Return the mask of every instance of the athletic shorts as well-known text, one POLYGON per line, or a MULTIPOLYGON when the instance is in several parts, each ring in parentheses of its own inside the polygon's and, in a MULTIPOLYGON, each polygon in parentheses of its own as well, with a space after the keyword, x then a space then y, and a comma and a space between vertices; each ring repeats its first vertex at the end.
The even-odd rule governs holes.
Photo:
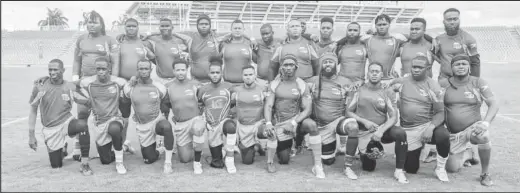
POLYGON ((157 73, 156 69, 152 69, 151 75, 150 76, 152 80, 159 82, 164 85, 165 85, 170 82, 174 80, 176 78, 162 78, 157 75, 157 73))
POLYGON ((122 117, 113 117, 104 123, 97 125, 96 124, 95 118, 89 120, 94 122, 90 125, 95 125, 91 128, 89 128, 89 131, 98 146, 102 146, 112 142, 112 138, 108 133, 108 127, 111 122, 116 121, 120 122, 122 126, 123 125, 123 121, 122 117))
MULTIPOLYGON (((472 134, 476 127, 475 127, 478 122, 476 122, 462 131, 459 132, 455 134, 450 134, 450 153, 453 154, 457 154, 463 152, 469 147, 471 147, 470 140, 472 134)), ((489 135, 489 131, 485 131, 484 135, 489 135)))
POLYGON ((210 146, 211 147, 215 147, 220 145, 224 143, 225 136, 223 132, 223 127, 224 123, 228 120, 231 120, 228 118, 224 118, 220 123, 215 126, 212 126, 208 124, 206 124, 206 127, 208 131, 208 142, 210 146))
POLYGON ((204 121, 203 117, 201 116, 197 116, 190 119, 189 120, 182 122, 177 122, 173 121, 173 130, 177 144, 180 147, 184 146, 187 144, 191 143, 193 140, 192 129, 194 124, 198 121, 204 121))
POLYGON ((239 124, 241 123, 237 121, 237 125, 238 137, 240 142, 246 148, 251 146, 257 143, 259 139, 257 137, 257 132, 259 127, 263 124, 265 124, 265 120, 261 120, 251 125, 245 125, 239 124))
POLYGON ((422 137, 423 132, 424 132, 431 123, 432 122, 428 122, 414 127, 402 127, 405 131, 407 135, 408 151, 412 151, 420 148, 423 146, 422 137))
POLYGON ((42 133, 44 138, 44 141, 47 147, 49 152, 52 152, 64 147, 68 134, 68 127, 70 123, 74 118, 73 115, 66 120, 62 123, 56 126, 50 127, 45 127, 45 125, 42 129, 42 133))
POLYGON ((284 127, 287 126, 292 126, 291 121, 292 119, 288 119, 288 120, 281 122, 277 123, 274 127, 278 141, 284 141, 289 140, 294 138, 296 136, 285 134, 284 131, 284 127))
POLYGON ((156 131, 155 131, 157 123, 162 120, 166 120, 162 114, 155 119, 149 122, 144 124, 136 123, 136 133, 139 141, 142 147, 147 147, 151 145, 156 142, 156 131))
POLYGON ((337 126, 339 123, 344 117, 339 117, 330 123, 324 126, 318 126, 318 130, 321 136, 322 142, 322 144, 329 144, 335 141, 336 141, 336 130, 337 126))

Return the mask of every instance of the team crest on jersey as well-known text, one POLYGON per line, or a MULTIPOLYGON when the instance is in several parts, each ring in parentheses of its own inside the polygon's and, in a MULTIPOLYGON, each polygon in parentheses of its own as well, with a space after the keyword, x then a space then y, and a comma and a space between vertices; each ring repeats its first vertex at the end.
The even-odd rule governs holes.
POLYGON ((486 91, 488 88, 488 86, 486 85, 484 87, 483 85, 480 89, 483 91, 486 91))
POLYGON ((115 86, 112 86, 108 88, 109 93, 113 94, 116 93, 116 89, 115 86))
POLYGON ((222 89, 219 93, 221 94, 219 95, 226 95, 226 92, 223 90, 222 89))
POLYGON ((214 42, 210 41, 207 41, 207 46, 210 47, 215 47, 215 46, 214 42))
POLYGON ((385 103, 384 99, 380 98, 378 98, 377 101, 378 105, 383 106, 385 105, 385 103))
POLYGON ((61 95, 63 100, 66 101, 70 101, 70 98, 68 94, 63 94, 61 95))
POLYGON ((460 43, 456 42, 453 43, 453 48, 456 49, 461 49, 462 47, 460 43))
POLYGON ((428 95, 428 94, 425 90, 421 89, 419 89, 419 94, 422 96, 427 97, 428 95))
POLYGON ((364 55, 363 54, 362 50, 356 50, 355 52, 356 54, 362 56, 360 55, 364 55))
POLYGON ((299 52, 304 53, 306 53, 304 54, 308 53, 308 51, 306 47, 299 47, 298 51, 299 49, 299 52))
POLYGON ((185 50, 183 51, 187 50, 187 46, 183 44, 180 44, 179 46, 180 50, 185 50))
POLYGON ((392 46, 394 45, 394 43, 392 39, 387 39, 389 40, 386 40, 387 45, 392 46))
POLYGON ((149 95, 150 98, 154 99, 158 98, 158 94, 155 92, 150 92, 149 95))
POLYGON ((97 44, 96 43, 96 47, 98 51, 103 52, 105 51, 105 47, 103 45, 97 44))
POLYGON ((193 96, 194 94, 193 90, 189 89, 184 91, 185 93, 185 95, 189 96, 193 96))
POLYGON ((245 55, 249 55, 249 51, 247 49, 243 48, 242 47, 241 52, 245 55))
POLYGON ((425 54, 421 52, 417 52, 416 55, 417 56, 427 56, 425 54))
POLYGON ((112 44, 111 46, 111 50, 117 50, 119 47, 119 45, 117 44, 112 44))
POLYGON ((179 50, 176 48, 171 48, 172 53, 175 54, 179 54, 179 50))
POLYGON ((476 48, 477 46, 477 44, 475 43, 471 44, 470 43, 470 48, 476 48))
POLYGON ((297 89, 291 89, 291 93, 294 95, 298 95, 299 93, 297 89))
POLYGON ((341 91, 336 88, 332 88, 332 90, 331 88, 332 94, 337 95, 341 95, 341 91))
POLYGON ((136 49, 136 53, 142 55, 144 54, 144 50, 143 49, 138 47, 139 48, 134 48, 136 49))
POLYGON ((475 98, 475 95, 471 92, 464 92, 465 98, 471 99, 475 98))
POLYGON ((261 99, 259 95, 253 95, 253 99, 256 101, 261 101, 261 99))

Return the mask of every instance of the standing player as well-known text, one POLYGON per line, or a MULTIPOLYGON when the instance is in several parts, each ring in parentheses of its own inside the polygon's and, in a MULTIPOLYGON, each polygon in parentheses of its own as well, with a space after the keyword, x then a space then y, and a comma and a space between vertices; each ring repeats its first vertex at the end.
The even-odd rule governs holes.
POLYGON ((419 158, 424 143, 435 144, 438 153, 437 158, 437 165, 435 172, 440 181, 449 181, 445 167, 449 155, 450 147, 450 138, 448 130, 444 126, 444 94, 436 81, 427 76, 427 70, 431 67, 428 63, 428 59, 424 56, 416 56, 412 61, 412 67, 411 76, 401 78, 393 81, 398 83, 392 86, 392 89, 400 95, 399 111, 400 115, 400 124, 407 133, 408 151, 405 166, 405 172, 415 174, 419 170, 419 158))
POLYGON ((35 135, 35 127, 38 107, 40 108, 41 120, 43 127, 42 131, 47 148, 52 169, 53 168, 61 168, 63 165, 63 158, 67 152, 66 145, 66 136, 70 136, 79 135, 79 141, 81 148, 82 163, 80 168, 83 175, 92 175, 93 173, 89 165, 90 138, 86 120, 77 119, 71 114, 73 95, 75 88, 73 84, 63 80, 63 74, 65 70, 62 61, 58 59, 52 59, 48 65, 49 77, 42 82, 36 81, 29 101, 30 105, 29 126, 29 145, 35 152, 37 148, 37 141, 35 135))
POLYGON ((313 78, 310 83, 310 90, 312 94, 313 101, 311 118, 318 128, 322 141, 322 162, 327 165, 331 165, 335 163, 336 149, 336 133, 340 134, 340 143, 346 143, 347 148, 345 158, 345 175, 352 180, 358 178, 354 171, 351 169, 358 144, 358 127, 347 127, 348 120, 344 115, 346 111, 346 104, 350 97, 349 93, 353 93, 353 83, 345 77, 337 76, 337 58, 335 54, 327 52, 320 56, 321 71, 319 76, 313 78))
POLYGON ((431 66, 433 63, 433 59, 430 51, 432 44, 425 39, 424 36, 426 28, 426 21, 422 18, 413 18, 410 23, 410 36, 409 40, 402 45, 400 52, 400 57, 402 66, 401 69, 401 76, 406 77, 410 75, 411 71, 411 64, 413 59, 417 56, 426 56, 428 59, 428 75, 431 79, 432 75, 432 70, 431 66))
POLYGON ((261 79, 268 82, 270 59, 272 58, 277 47, 280 46, 281 40, 273 38, 274 32, 272 26, 269 24, 263 24, 260 29, 261 36, 263 40, 258 43, 258 49, 254 50, 254 51, 257 56, 255 61, 257 65, 257 78, 261 79))
POLYGON ((165 111, 165 117, 168 117, 170 108, 174 114, 173 119, 174 124, 173 126, 177 142, 176 140, 179 156, 180 163, 186 163, 194 160, 193 164, 194 174, 200 174, 203 172, 200 160, 205 139, 203 134, 205 129, 205 122, 201 114, 197 97, 198 83, 196 80, 191 80, 187 78, 188 70, 188 61, 181 59, 175 61, 172 65, 176 79, 166 85, 167 87, 167 100, 164 104, 169 109, 165 111))
POLYGON ((453 8, 449 8, 443 13, 444 19, 443 21, 446 33, 440 35, 435 38, 433 44, 433 54, 438 57, 436 60, 441 66, 441 70, 439 76, 439 80, 441 80, 452 76, 451 65, 451 61, 453 57, 459 54, 464 54, 469 55, 471 62, 470 76, 480 77, 480 56, 477 50, 477 46, 476 39, 466 31, 460 29, 460 10, 453 8))
POLYGON ((323 17, 320 22, 320 37, 319 42, 315 43, 315 47, 317 52, 317 55, 320 56, 326 52, 332 52, 335 47, 336 46, 335 41, 332 40, 332 34, 334 31, 334 21, 332 18, 328 17, 323 17))
POLYGON ((267 98, 265 103, 264 116, 266 120, 266 128, 259 131, 261 138, 270 138, 267 143, 268 151, 267 170, 272 173, 276 171, 273 161, 274 154, 277 153, 280 164, 288 164, 290 159, 290 153, 293 142, 293 138, 297 132, 297 126, 301 124, 301 132, 310 134, 309 140, 313 155, 314 165, 311 171, 319 178, 326 178, 321 161, 322 144, 320 135, 316 125, 312 120, 308 118, 312 111, 312 98, 310 94, 309 88, 304 81, 296 76, 299 65, 296 56, 287 53, 282 59, 281 74, 279 79, 271 81, 268 90, 267 98))
POLYGON ((409 183, 403 170, 405 168, 406 154, 408 148, 406 132, 401 127, 395 126, 397 119, 397 111, 395 94, 389 90, 385 90, 381 82, 383 74, 383 66, 378 63, 371 63, 368 67, 368 82, 358 89, 347 108, 347 116, 356 120, 352 122, 348 119, 345 121, 346 127, 350 130, 359 128, 359 150, 361 154, 360 158, 362 163, 363 170, 368 171, 374 171, 376 166, 376 159, 379 157, 370 155, 373 151, 374 144, 395 142, 396 166, 394 177, 401 183, 409 183))
POLYGON ((138 62, 137 67, 137 80, 131 84, 126 84, 124 88, 124 96, 130 100, 135 112, 133 118, 137 122, 136 127, 137 135, 141 145, 141 151, 145 164, 151 164, 158 160, 160 154, 156 149, 156 135, 164 136, 164 144, 166 149, 165 160, 163 170, 164 174, 169 174, 173 172, 171 160, 172 158, 174 137, 171 124, 167 120, 161 113, 161 104, 165 100, 166 92, 165 86, 157 82, 154 82, 150 77, 152 66, 150 61, 143 59, 138 62))
POLYGON ((360 41, 361 35, 360 36, 361 28, 360 23, 352 22, 347 25, 346 44, 337 46, 334 52, 338 57, 339 67, 339 75, 347 78, 354 83, 356 87, 360 87, 365 81, 365 67, 367 59, 367 51, 364 44, 360 41))
POLYGON ((472 157, 472 153, 465 151, 468 143, 474 144, 478 145, 478 150, 482 166, 480 178, 481 185, 489 186, 494 185, 488 171, 491 154, 491 144, 489 136, 489 125, 496 115, 499 109, 498 103, 487 82, 480 78, 476 77, 470 76, 470 63, 471 59, 465 55, 457 55, 452 60, 452 70, 454 77, 440 81, 441 87, 445 89, 445 100, 444 100, 446 116, 446 123, 447 127, 450 132, 451 149, 450 151, 451 155, 447 162, 446 168, 448 172, 458 172, 462 167, 465 160, 472 157), (484 101, 488 106, 487 112, 483 120, 480 114, 481 105, 484 101))
POLYGON ((123 87, 126 81, 124 79, 110 75, 109 64, 108 59, 101 57, 95 60, 97 75, 81 79, 78 84, 81 88, 82 93, 86 99, 82 100, 78 98, 76 101, 81 104, 91 107, 95 119, 93 119, 95 127, 90 129, 93 134, 97 147, 100 158, 101 164, 109 164, 116 160, 116 169, 119 174, 124 174, 128 171, 123 163, 123 142, 122 138, 123 122, 118 106, 123 87), (114 148, 115 152, 111 151, 112 147, 114 148))
POLYGON ((197 97, 200 104, 203 108, 207 124, 206 125, 208 132, 208 138, 212 160, 210 166, 217 168, 222 168, 225 166, 222 162, 222 152, 223 142, 226 146, 226 154, 225 163, 228 173, 236 173, 236 168, 234 164, 234 146, 235 148, 237 138, 236 133, 236 123, 232 120, 228 118, 229 110, 231 106, 231 92, 232 84, 228 82, 223 81, 222 76, 222 59, 218 56, 211 56, 209 63, 211 83, 203 86, 197 91, 197 97))

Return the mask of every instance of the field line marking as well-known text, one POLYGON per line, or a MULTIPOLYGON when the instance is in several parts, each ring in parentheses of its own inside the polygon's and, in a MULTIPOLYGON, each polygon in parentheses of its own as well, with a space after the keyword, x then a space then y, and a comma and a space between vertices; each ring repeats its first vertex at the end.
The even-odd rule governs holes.
POLYGON ((17 123, 21 121, 23 121, 29 118, 27 117, 22 117, 24 118, 19 118, 12 121, 7 122, 2 124, 1 127, 4 127, 12 124, 17 123))

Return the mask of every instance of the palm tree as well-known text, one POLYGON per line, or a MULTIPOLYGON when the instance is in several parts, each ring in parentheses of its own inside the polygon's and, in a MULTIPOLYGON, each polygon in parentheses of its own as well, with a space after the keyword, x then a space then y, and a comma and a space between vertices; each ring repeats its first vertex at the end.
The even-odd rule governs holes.
POLYGON ((40 30, 43 30, 44 26, 49 26, 49 27, 53 26, 54 27, 58 27, 59 29, 63 29, 64 27, 68 27, 68 18, 67 18, 63 16, 63 12, 60 9, 56 8, 52 10, 48 8, 47 9, 47 18, 38 22, 38 26, 40 27, 40 30))
POLYGON ((79 21, 78 25, 81 26, 83 26, 87 24, 88 22, 90 12, 83 12, 83 21, 79 21))
POLYGON ((119 15, 119 19, 112 22, 112 26, 111 30, 113 30, 117 27, 121 26, 122 24, 123 26, 126 21, 126 20, 130 19, 128 17, 128 15, 124 14, 126 15, 120 16, 119 15))

